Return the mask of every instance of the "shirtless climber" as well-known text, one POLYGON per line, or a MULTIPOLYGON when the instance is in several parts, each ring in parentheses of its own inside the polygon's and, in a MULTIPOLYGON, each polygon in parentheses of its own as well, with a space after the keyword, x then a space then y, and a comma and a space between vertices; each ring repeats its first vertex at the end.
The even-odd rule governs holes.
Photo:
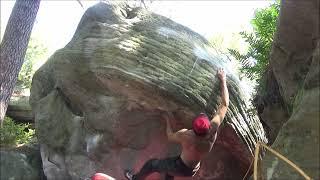
POLYGON ((221 68, 216 75, 220 78, 222 102, 218 108, 217 112, 214 116, 211 122, 206 115, 202 113, 195 118, 192 123, 192 130, 182 129, 173 133, 170 122, 170 118, 168 114, 163 115, 166 120, 167 124, 167 128, 166 130, 169 141, 181 144, 182 148, 182 152, 180 156, 163 159, 152 159, 146 162, 142 168, 138 173, 134 174, 130 171, 125 171, 125 175, 127 179, 132 180, 142 180, 150 174, 154 172, 165 173, 166 175, 166 180, 173 180, 174 176, 194 176, 200 167, 200 162, 211 150, 216 139, 218 129, 224 118, 229 104, 229 95, 226 83, 226 76, 224 71, 221 68))

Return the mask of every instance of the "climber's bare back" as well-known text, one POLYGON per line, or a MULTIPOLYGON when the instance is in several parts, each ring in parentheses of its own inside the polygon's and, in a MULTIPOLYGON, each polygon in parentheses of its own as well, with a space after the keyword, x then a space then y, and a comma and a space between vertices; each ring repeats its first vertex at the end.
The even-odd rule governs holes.
POLYGON ((196 135, 193 130, 186 130, 181 133, 180 143, 182 147, 181 159, 183 160, 186 165, 193 168, 199 166, 201 161, 205 155, 207 155, 211 150, 216 138, 216 128, 212 128, 210 133, 206 136, 202 137, 196 135))

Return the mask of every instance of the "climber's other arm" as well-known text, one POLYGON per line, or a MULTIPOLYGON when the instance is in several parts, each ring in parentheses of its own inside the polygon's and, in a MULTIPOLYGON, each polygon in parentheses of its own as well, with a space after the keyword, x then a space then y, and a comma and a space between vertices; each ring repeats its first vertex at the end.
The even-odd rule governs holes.
POLYGON ((161 116, 166 120, 166 133, 169 141, 178 143, 182 141, 184 139, 185 135, 184 135, 187 130, 188 129, 180 129, 179 131, 175 132, 173 132, 170 121, 169 115, 166 113, 161 116))

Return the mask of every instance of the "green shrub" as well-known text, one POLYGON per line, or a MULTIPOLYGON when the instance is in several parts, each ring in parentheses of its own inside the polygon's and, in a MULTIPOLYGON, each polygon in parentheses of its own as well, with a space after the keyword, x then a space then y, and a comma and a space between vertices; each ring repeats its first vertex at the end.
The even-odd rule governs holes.
POLYGON ((18 85, 22 86, 24 88, 30 88, 31 86, 32 79, 33 75, 34 74, 36 69, 35 64, 39 62, 40 61, 45 61, 45 60, 47 56, 48 50, 42 42, 34 38, 30 38, 28 45, 27 51, 24 60, 24 62, 21 69, 19 73, 17 84, 18 85))
POLYGON ((240 72, 249 79, 257 82, 257 84, 262 84, 261 79, 263 74, 266 70, 268 66, 271 49, 274 35, 276 28, 278 18, 280 9, 280 1, 276 1, 268 7, 256 11, 254 16, 251 22, 253 28, 253 32, 240 32, 240 34, 245 41, 249 45, 247 53, 242 54, 236 49, 229 49, 229 53, 237 60, 239 61, 241 65, 240 72))
POLYGON ((0 145, 1 147, 6 146, 13 146, 21 144, 24 144, 32 142, 33 139, 35 134, 35 130, 30 128, 30 124, 16 124, 11 118, 7 117, 5 117, 2 128, 0 128, 0 145))

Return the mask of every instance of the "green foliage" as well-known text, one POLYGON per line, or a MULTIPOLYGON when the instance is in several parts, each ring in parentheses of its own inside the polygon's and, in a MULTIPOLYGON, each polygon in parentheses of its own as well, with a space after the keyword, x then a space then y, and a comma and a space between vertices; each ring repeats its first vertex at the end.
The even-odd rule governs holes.
POLYGON ((35 130, 34 130, 30 128, 30 124, 15 124, 11 118, 7 117, 5 117, 3 126, 4 127, 0 128, 0 147, 6 146, 14 146, 20 144, 30 143, 32 140, 35 134, 35 130))
POLYGON ((237 49, 228 49, 230 54, 237 60, 241 63, 240 73, 252 80, 256 80, 259 84, 261 78, 267 67, 272 45, 273 37, 276 29, 277 21, 280 9, 280 3, 281 2, 277 1, 268 7, 263 9, 256 10, 254 17, 251 21, 253 28, 253 32, 240 32, 240 34, 245 41, 249 45, 248 50, 245 54, 240 53, 237 49))
POLYGON ((28 44, 27 52, 26 53, 24 63, 19 74, 17 84, 22 86, 24 88, 30 88, 31 86, 32 77, 35 71, 35 69, 34 65, 40 60, 41 60, 45 59, 48 51, 46 47, 39 41, 33 38, 31 38, 28 44))

